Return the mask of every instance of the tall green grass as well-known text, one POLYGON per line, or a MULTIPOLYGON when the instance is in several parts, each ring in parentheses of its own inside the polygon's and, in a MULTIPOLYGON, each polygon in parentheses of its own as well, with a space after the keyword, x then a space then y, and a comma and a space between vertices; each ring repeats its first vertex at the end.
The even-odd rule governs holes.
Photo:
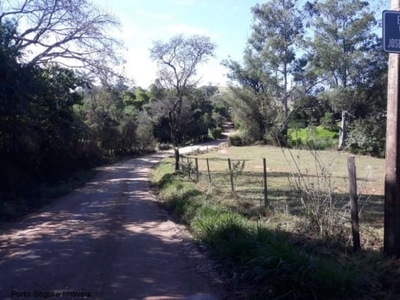
POLYGON ((289 234, 278 230, 269 228, 267 224, 251 222, 243 216, 218 203, 212 196, 197 189, 194 183, 184 181, 178 176, 173 174, 173 165, 171 160, 165 160, 154 171, 152 177, 152 184, 157 188, 162 205, 167 209, 180 221, 190 226, 194 237, 208 246, 212 255, 217 259, 222 262, 231 278, 236 281, 252 287, 252 297, 259 299, 334 299, 351 297, 354 286, 354 273, 344 265, 337 265, 334 261, 317 257, 313 254, 299 250, 291 243, 289 234))
POLYGON ((315 149, 320 150, 334 148, 337 143, 338 134, 337 131, 333 131, 326 129, 322 126, 318 126, 314 127, 310 127, 298 129, 294 128, 288 130, 288 144, 292 147, 296 148, 315 149))

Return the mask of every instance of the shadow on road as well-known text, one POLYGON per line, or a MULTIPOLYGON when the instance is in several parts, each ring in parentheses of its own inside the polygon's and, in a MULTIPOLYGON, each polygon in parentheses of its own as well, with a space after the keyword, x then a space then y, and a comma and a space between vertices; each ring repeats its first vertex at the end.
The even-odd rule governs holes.
MULTIPOLYGON (((92 299, 181 299, 196 294, 207 293, 211 290, 204 281, 188 267, 180 246, 181 241, 176 233, 176 226, 168 219, 168 215, 154 203, 154 197, 149 190, 147 177, 149 168, 168 154, 163 153, 132 160, 107 167, 91 182, 84 187, 60 199, 39 213, 28 217, 17 223, 8 224, 0 233, 0 299, 9 299, 28 294, 33 298, 35 292, 57 292, 65 298, 71 298, 67 292, 80 292, 89 293, 92 299)), ((203 299, 215 299, 210 296, 203 299)))

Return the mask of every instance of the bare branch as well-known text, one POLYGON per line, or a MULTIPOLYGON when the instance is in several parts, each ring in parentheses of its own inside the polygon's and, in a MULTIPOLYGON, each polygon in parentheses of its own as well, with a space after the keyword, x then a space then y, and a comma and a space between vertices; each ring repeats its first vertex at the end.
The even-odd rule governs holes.
POLYGON ((119 21, 109 13, 101 11, 98 7, 93 6, 88 0, 23 0, 21 1, 8 1, 0 15, 0 23, 10 18, 17 21, 17 32, 14 37, 15 43, 20 51, 25 54, 24 58, 27 63, 34 65, 41 65, 51 62, 60 62, 88 69, 92 69, 97 66, 103 72, 113 70, 104 64, 118 65, 120 61, 117 51, 123 44, 111 36, 109 30, 116 29, 119 25, 119 21), (104 53, 107 56, 105 60, 104 53))
POLYGON ((208 37, 196 35, 188 38, 179 35, 174 37, 168 42, 156 41, 151 51, 151 58, 157 62, 159 69, 158 75, 163 82, 167 83, 167 88, 174 88, 178 94, 184 93, 184 89, 193 82, 194 78, 196 75, 197 66, 201 63, 206 62, 208 58, 213 56, 215 46, 208 37))

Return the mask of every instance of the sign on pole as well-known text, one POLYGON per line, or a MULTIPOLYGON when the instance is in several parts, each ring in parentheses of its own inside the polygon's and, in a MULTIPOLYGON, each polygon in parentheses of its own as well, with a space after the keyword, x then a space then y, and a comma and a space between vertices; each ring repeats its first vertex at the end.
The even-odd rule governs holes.
MULTIPOLYGON (((385 213, 384 226, 384 252, 389 256, 395 256, 400 258, 400 151, 400 92, 399 88, 400 68, 400 12, 396 11, 383 11, 383 50, 389 52, 388 70, 387 109, 386 148, 385 181, 385 200, 384 209, 385 213)), ((391 10, 400 9, 400 0, 391 0, 391 10)))
POLYGON ((383 27, 382 25, 383 31, 383 51, 390 53, 400 53, 400 11, 385 10, 383 13, 383 27))

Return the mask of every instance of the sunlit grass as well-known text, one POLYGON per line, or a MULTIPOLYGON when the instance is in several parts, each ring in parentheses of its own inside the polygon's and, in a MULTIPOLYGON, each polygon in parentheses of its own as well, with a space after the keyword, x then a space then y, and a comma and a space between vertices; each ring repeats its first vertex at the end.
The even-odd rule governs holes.
MULTIPOLYGON (((210 181, 207 169, 207 157, 209 165, 211 182, 214 187, 227 192, 231 190, 231 185, 227 158, 231 159, 233 164, 239 160, 245 160, 245 167, 242 173, 234 177, 234 187, 236 195, 248 201, 253 201, 254 205, 262 204, 264 200, 263 189, 263 158, 266 158, 268 199, 277 205, 284 207, 281 200, 290 201, 297 195, 293 193, 293 180, 297 180, 294 176, 298 177, 300 173, 305 178, 311 182, 321 176, 328 176, 334 193, 347 200, 349 188, 347 158, 351 154, 335 151, 316 151, 292 149, 281 149, 277 147, 265 146, 251 146, 249 147, 231 147, 216 151, 197 155, 200 174, 200 180, 206 183, 210 181), (325 174, 320 173, 324 169, 325 174)), ((356 156, 357 179, 358 191, 360 195, 360 206, 372 213, 383 212, 383 204, 385 164, 383 159, 374 158, 366 156, 356 156)), ((190 178, 195 179, 193 171, 190 178)), ((194 156, 191 160, 194 168, 194 156)))
POLYGON ((248 294, 256 299, 267 299, 277 297, 288 299, 323 297, 328 300, 331 295, 341 295, 353 292, 353 272, 345 266, 335 265, 332 259, 321 259, 311 254, 298 250, 293 246, 285 232, 279 217, 276 218, 277 223, 261 222, 254 222, 243 214, 231 209, 224 200, 224 194, 218 194, 218 190, 212 189, 205 192, 203 183, 196 183, 183 178, 174 173, 172 159, 166 159, 152 173, 152 184, 157 190, 161 205, 173 214, 177 220, 189 226, 195 238, 207 245, 212 255, 223 263, 225 272, 238 284, 245 283, 249 285, 257 284, 248 294))
MULTIPOLYGON (((235 191, 230 190, 230 176, 217 174, 227 173, 228 166, 226 160, 220 158, 247 159, 245 169, 253 167, 252 173, 262 174, 260 159, 266 156, 269 162, 269 172, 276 175, 268 177, 269 185, 282 192, 274 204, 282 203, 282 208, 295 199, 296 195, 281 173, 291 173, 291 168, 280 149, 254 146, 242 148, 228 148, 198 156, 201 174, 199 183, 194 181, 195 175, 193 169, 190 178, 174 173, 172 160, 164 160, 153 173, 153 185, 157 188, 162 206, 169 210, 177 219, 189 226, 195 238, 208 246, 212 255, 221 262, 230 277, 238 287, 244 282, 252 286, 253 298, 259 299, 397 299, 397 279, 393 281, 383 274, 395 273, 395 265, 384 259, 381 251, 382 243, 382 230, 361 222, 360 229, 363 251, 357 255, 349 253, 348 248, 336 245, 330 240, 320 239, 300 226, 307 223, 302 214, 294 214, 284 210, 278 211, 259 205, 244 192, 252 189, 251 182, 245 182, 244 186, 235 186, 235 191), (212 185, 208 181, 207 166, 202 159, 207 157, 212 158, 209 162, 212 170, 212 185), (229 181, 223 186, 215 183, 219 179, 229 181)), ((322 152, 317 153, 323 162, 335 162, 334 176, 342 180, 347 176, 346 153, 322 152)), ((357 156, 356 160, 359 168, 366 167, 376 170, 372 182, 378 190, 377 174, 383 177, 383 160, 357 156)), ((304 173, 313 174, 311 163, 315 164, 315 158, 306 151, 291 152, 302 164, 300 168, 305 169, 304 173)), ((382 202, 380 197, 375 204, 380 207, 382 202)), ((363 183, 363 177, 359 177, 359 182, 363 183)), ((239 179, 234 183, 238 185, 239 179)))

